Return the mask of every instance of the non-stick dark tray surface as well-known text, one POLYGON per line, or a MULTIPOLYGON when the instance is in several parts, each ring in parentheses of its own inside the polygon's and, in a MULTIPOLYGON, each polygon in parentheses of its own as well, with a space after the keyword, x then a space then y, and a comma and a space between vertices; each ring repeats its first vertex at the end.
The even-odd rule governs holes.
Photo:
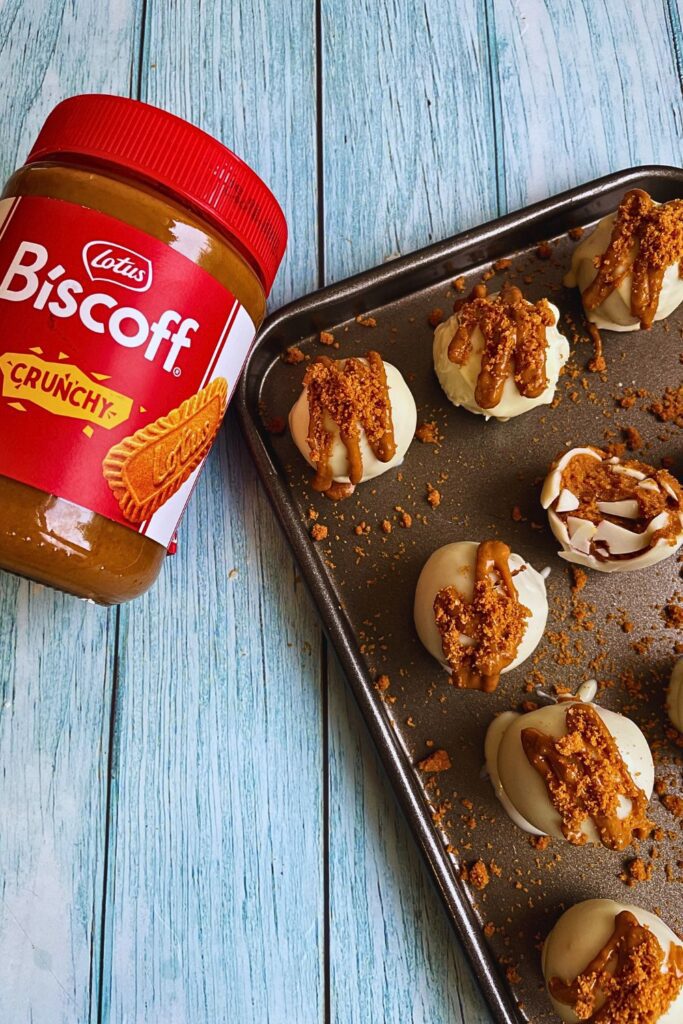
POLYGON ((627 712, 645 730, 670 793, 676 793, 681 753, 668 733, 664 691, 681 635, 665 613, 683 589, 677 557, 636 573, 607 575, 589 571, 585 588, 575 593, 571 570, 560 558, 539 502, 540 482, 553 458, 570 445, 620 443, 624 426, 636 427, 645 444, 636 456, 654 464, 669 458, 679 479, 683 470, 679 427, 659 421, 647 408, 668 386, 681 384, 681 310, 648 332, 604 335, 607 370, 602 376, 587 369, 591 354, 577 293, 561 286, 575 242, 566 234, 571 227, 587 227, 615 208, 627 188, 642 187, 660 201, 683 196, 683 170, 645 167, 611 176, 299 300, 270 318, 247 365, 240 389, 239 413, 251 450, 414 831, 498 1021, 555 1021, 543 990, 539 946, 563 908, 585 898, 605 896, 657 910, 678 932, 683 926, 682 823, 654 796, 650 810, 664 838, 623 855, 601 848, 578 848, 555 841, 540 851, 507 819, 482 773, 484 733, 495 713, 538 699, 529 687, 576 686, 594 676, 601 683, 600 704, 627 712), (533 658, 506 675, 494 694, 456 690, 418 641, 412 621, 413 592, 421 567, 434 549, 450 541, 501 538, 538 568, 551 567, 548 590, 550 613, 545 637, 533 658), (570 340, 573 355, 558 388, 557 407, 541 407, 506 423, 485 420, 448 404, 432 371, 430 312, 438 306, 447 317, 457 296, 452 280, 465 274, 468 291, 499 258, 510 257, 513 264, 488 282, 492 291, 508 276, 532 299, 546 295, 562 312, 560 327, 570 340), (272 420, 285 418, 299 393, 306 364, 288 365, 280 356, 295 344, 309 357, 361 355, 374 348, 401 370, 416 398, 419 422, 436 421, 440 444, 413 442, 401 467, 359 487, 352 498, 336 504, 311 490, 311 474, 287 433, 272 433, 272 420), (477 893, 460 875, 479 857, 495 872, 486 890, 477 893), (452 770, 429 777, 416 764, 438 747, 450 752, 452 770), (653 870, 651 879, 630 889, 620 877, 636 854, 653 870), (310 537, 312 508, 329 531, 328 540, 316 544, 310 537), (319 330, 331 331, 340 345, 336 351, 320 345, 319 330), (629 409, 619 404, 630 388, 647 389, 629 409), (433 509, 426 500, 427 483, 439 489, 442 503, 433 509), (540 259, 537 246, 550 241, 550 259, 540 259), (387 692, 375 687, 380 673, 391 679, 387 692), (375 328, 356 322, 358 313, 374 318, 375 328), (411 527, 401 526, 401 509, 412 517, 411 527), (391 534, 380 531, 384 518, 393 523, 391 534), (572 337, 572 322, 583 338, 572 337))

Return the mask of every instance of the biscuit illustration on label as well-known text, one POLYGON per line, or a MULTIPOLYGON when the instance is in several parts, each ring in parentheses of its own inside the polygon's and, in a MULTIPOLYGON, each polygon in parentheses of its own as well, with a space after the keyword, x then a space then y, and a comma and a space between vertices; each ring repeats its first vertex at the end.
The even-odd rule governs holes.
POLYGON ((227 404, 228 382, 220 376, 175 409, 127 437, 110 449, 103 462, 103 473, 121 508, 122 514, 129 522, 138 524, 148 519, 177 492, 208 454, 220 426, 227 404))

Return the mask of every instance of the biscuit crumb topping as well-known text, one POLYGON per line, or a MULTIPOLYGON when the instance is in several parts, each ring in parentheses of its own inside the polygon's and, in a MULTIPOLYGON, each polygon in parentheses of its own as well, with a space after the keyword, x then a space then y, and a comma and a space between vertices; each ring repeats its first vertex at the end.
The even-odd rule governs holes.
POLYGON ((478 327, 484 339, 480 370, 475 390, 475 399, 482 409, 494 408, 501 400, 506 381, 511 375, 520 394, 528 398, 537 398, 547 388, 546 361, 547 343, 546 328, 554 324, 554 316, 547 301, 542 299, 535 303, 528 302, 517 287, 506 284, 497 296, 487 296, 486 285, 476 285, 469 297, 456 303, 454 309, 458 316, 458 327, 448 349, 449 361, 463 366, 472 353, 472 335, 478 327))
POLYGON ((363 464, 360 443, 362 429, 375 456, 382 462, 390 462, 396 451, 391 408, 384 364, 378 352, 369 351, 366 360, 351 358, 336 361, 324 356, 319 357, 308 367, 303 382, 307 395, 309 410, 309 423, 307 441, 316 470, 313 486, 317 491, 330 492, 333 488, 333 473, 330 462, 334 436, 329 427, 329 419, 338 427, 340 437, 347 450, 349 480, 352 485, 359 483, 363 475, 363 464))
POLYGON ((566 714, 566 735, 556 739, 534 728, 524 729, 521 734, 521 742, 528 761, 544 780, 548 794, 562 821, 562 833, 573 845, 584 845, 588 840, 581 828, 587 819, 593 820, 603 846, 621 851, 636 839, 646 839, 655 825, 646 816, 648 798, 633 780, 614 739, 596 710, 588 704, 577 703, 570 706, 566 714), (624 817, 624 799, 630 802, 630 809, 624 817))
POLYGON ((630 911, 625 910, 616 915, 614 932, 605 945, 581 973, 571 982, 552 976, 548 985, 550 993, 557 1002, 571 1007, 580 1021, 589 1021, 595 1024, 656 1024, 675 1000, 683 987, 683 947, 671 943, 666 964, 666 955, 655 935, 646 925, 642 925, 630 911))
POLYGON ((452 680, 458 688, 479 689, 490 693, 497 687, 501 671, 513 662, 526 628, 526 619, 532 614, 519 600, 509 567, 510 548, 500 541, 487 541, 479 544, 477 551, 473 600, 465 602, 453 585, 439 590, 434 602, 434 612, 436 624, 441 637, 443 654, 452 671, 452 680))
POLYGON ((602 449, 591 448, 577 451, 567 462, 562 470, 558 496, 551 506, 552 511, 565 523, 572 547, 601 561, 628 560, 661 542, 676 544, 683 528, 683 490, 677 479, 664 469, 657 469, 637 459, 625 459, 610 455, 602 449))
POLYGON ((602 256, 596 257, 597 275, 582 293, 585 308, 590 311, 596 309, 622 282, 627 275, 631 273, 631 314, 640 321, 641 328, 649 329, 655 318, 665 272, 669 266, 679 263, 679 275, 683 277, 683 200, 674 200, 657 206, 644 190, 634 189, 626 193, 618 208, 609 245, 602 256))

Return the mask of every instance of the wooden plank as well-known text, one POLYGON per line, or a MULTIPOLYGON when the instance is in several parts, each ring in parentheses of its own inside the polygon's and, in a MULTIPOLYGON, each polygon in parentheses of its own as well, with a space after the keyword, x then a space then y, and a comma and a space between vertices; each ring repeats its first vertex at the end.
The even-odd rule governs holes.
MULTIPOLYGON (((17 1024, 72 1024, 98 1021, 100 946, 99 924, 102 900, 109 726, 116 614, 0 574, 0 838, 0 1000, 2 1019, 17 1024)), ((0 54, 9 86, 0 99, 4 144, 0 159, 3 180, 21 162, 47 112, 62 97, 83 90, 128 92, 138 46, 136 3, 124 1, 104 6, 92 0, 84 0, 76 7, 53 0, 11 1, 3 4, 0 54)))
MULTIPOLYGON (((322 776, 321 641, 319 627, 231 416, 204 474, 181 531, 179 554, 168 564, 154 593, 122 613, 116 733, 116 788, 112 795, 110 865, 106 920, 109 1021, 154 1024, 284 1021, 312 1024, 321 1020, 323 992, 322 776)), ((284 204, 294 242, 275 294, 275 302, 312 287, 317 278, 314 25, 310 4, 223 3, 148 3, 142 96, 189 118, 227 142, 263 174, 284 204)))
POLYGON ((617 169, 647 163, 679 164, 682 152, 681 87, 669 26, 676 5, 639 0, 625 6, 616 0, 567 4, 540 0, 488 0, 493 78, 500 114, 497 133, 499 165, 505 170, 501 204, 511 210, 617 169))
POLYGON ((495 215, 495 164, 485 18, 476 5, 460 5, 456 16, 450 7, 432 0, 418 5, 394 0, 379 5, 369 0, 322 0, 323 37, 324 191, 325 264, 327 281, 341 278, 486 220, 495 215))
MULTIPOLYGON (((497 210, 496 181, 485 19, 475 5, 460 5, 457 15, 435 0, 418 5, 395 2, 379 5, 360 0, 323 3, 325 269, 328 282, 495 216, 497 210)), ((348 696, 335 660, 330 658, 329 721, 330 778, 329 783, 330 1018, 339 1024, 360 1024, 372 1020, 479 1024, 491 1020, 385 778, 382 774, 353 700, 348 696)))

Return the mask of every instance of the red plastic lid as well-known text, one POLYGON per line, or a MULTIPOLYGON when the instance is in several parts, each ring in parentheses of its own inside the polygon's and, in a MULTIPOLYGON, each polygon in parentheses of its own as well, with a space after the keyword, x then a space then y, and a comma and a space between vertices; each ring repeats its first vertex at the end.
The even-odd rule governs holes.
POLYGON ((139 101, 113 95, 92 94, 72 97, 60 103, 49 115, 28 157, 28 163, 64 155, 92 158, 123 169, 175 195, 233 237, 258 270, 265 289, 269 293, 286 247, 287 227, 283 212, 270 190, 248 165, 213 137, 175 115, 139 101))

